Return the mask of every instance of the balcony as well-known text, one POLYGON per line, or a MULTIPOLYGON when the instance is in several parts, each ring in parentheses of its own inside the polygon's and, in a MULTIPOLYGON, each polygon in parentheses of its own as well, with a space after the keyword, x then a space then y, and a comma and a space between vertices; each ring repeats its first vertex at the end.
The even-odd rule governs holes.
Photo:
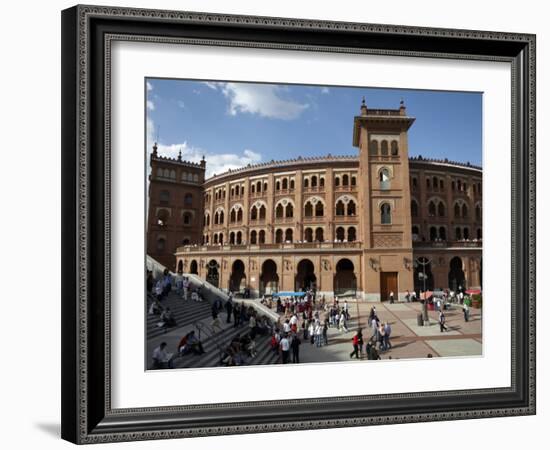
POLYGON ((454 240, 452 241, 448 240, 442 240, 438 241, 419 241, 413 242, 413 247, 416 248, 482 248, 482 240, 460 240, 458 241, 454 240))
POLYGON ((295 220, 295 218, 293 217, 275 217, 274 220, 275 223, 293 223, 295 220))
POLYGON ((337 242, 327 241, 325 242, 304 242, 260 244, 242 244, 240 245, 223 243, 223 245, 194 245, 178 247, 177 253, 194 253, 198 252, 205 253, 211 252, 216 253, 231 251, 240 252, 251 252, 273 251, 283 253, 291 253, 297 251, 303 250, 315 252, 321 251, 346 250, 362 250, 362 243, 358 241, 348 242, 337 242))

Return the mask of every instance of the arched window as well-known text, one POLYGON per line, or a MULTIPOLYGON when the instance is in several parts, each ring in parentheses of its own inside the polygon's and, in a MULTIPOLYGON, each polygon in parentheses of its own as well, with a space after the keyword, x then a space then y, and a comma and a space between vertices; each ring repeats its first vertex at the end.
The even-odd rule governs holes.
POLYGON ((251 190, 250 188, 252 194, 256 193, 255 192, 255 186, 253 183, 251 186, 251 190))
POLYGON ((398 154, 398 143, 396 140, 392 140, 391 145, 391 155, 393 156, 397 156, 398 154))
POLYGON ((293 205, 290 203, 288 203, 286 207, 285 216, 285 217, 290 218, 294 217, 293 216, 293 205))
POLYGON ((304 216, 307 217, 312 217, 313 215, 313 207, 311 203, 311 202, 308 201, 305 206, 304 211, 304 216))
POLYGON ((304 188, 308 188, 309 186, 309 180, 308 178, 304 178, 303 184, 304 186, 304 188))
POLYGON ((380 189, 382 190, 386 190, 390 189, 390 178, 388 169, 384 168, 382 169, 381 169, 379 173, 379 177, 380 189))
POLYGON ((191 224, 191 214, 189 212, 185 212, 183 216, 183 222, 186 226, 187 225, 191 224))
POLYGON ((307 242, 312 242, 313 240, 313 230, 310 228, 306 228, 304 231, 304 241, 307 242))
POLYGON ((353 176, 351 178, 351 184, 352 186, 356 186, 356 178, 357 177, 353 176))
POLYGON ((232 209, 230 213, 230 222, 233 223, 236 221, 236 213, 235 209, 232 209))
POLYGON ((161 204, 165 204, 163 205, 169 204, 170 200, 170 192, 166 190, 161 190, 163 191, 160 191, 159 199, 161 204))
POLYGON ((378 155, 378 141, 376 140, 371 140, 369 146, 369 154, 375 156, 373 155, 378 155))
POLYGON ((279 191, 280 189, 280 181, 277 181, 276 184, 276 191, 279 191))
POLYGON ((336 230, 336 240, 341 241, 343 241, 345 238, 345 231, 343 227, 338 227, 336 230))
POLYGON ((439 229, 439 238, 443 240, 446 240, 446 228, 442 226, 439 229))
POLYGON ((411 230, 412 235, 412 239, 413 241, 417 241, 419 236, 419 230, 418 226, 413 226, 411 230))
POLYGON ((475 212, 476 220, 479 221, 481 220, 481 207, 478 205, 476 205, 475 212))
POLYGON ((262 220, 266 218, 266 207, 263 205, 261 205, 259 209, 259 216, 260 220, 262 220))
POLYGON ((217 225, 219 224, 219 215, 217 211, 214 215, 214 224, 217 225))
POLYGON ((175 170, 171 170, 170 173, 170 178, 175 180, 176 178, 176 172, 175 170))
POLYGON ((460 213, 461 213, 459 204, 457 202, 454 207, 454 217, 456 218, 460 218, 460 213))
POLYGON ((435 241, 437 238, 437 231, 436 227, 432 226, 431 228, 430 226, 429 233, 430 237, 430 241, 435 241))
POLYGON ((219 244, 222 245, 224 241, 224 237, 223 233, 219 233, 219 244))
POLYGON ((453 180, 451 183, 451 187, 452 191, 455 191, 455 183, 453 180))
POLYGON ((315 175, 311 177, 311 187, 314 188, 312 187, 317 187, 317 178, 315 175))
POLYGON ((232 245, 236 244, 235 243, 235 234, 234 232, 230 232, 229 239, 229 243, 232 245))
POLYGON ((285 235, 285 242, 293 242, 293 230, 289 228, 289 229, 286 230, 285 235))
POLYGON ((219 224, 224 224, 224 213, 225 212, 221 211, 219 217, 219 224))
POLYGON ((340 185, 340 179, 339 177, 335 177, 334 182, 335 187, 339 187, 340 185))
POLYGON ((352 200, 350 200, 347 205, 347 215, 350 216, 354 216, 356 213, 356 206, 354 201, 352 200))
POLYGON ((426 185, 427 189, 430 189, 431 185, 430 180, 429 178, 426 178, 426 185))
POLYGON ((457 240, 461 240, 462 238, 462 232, 461 228, 457 227, 455 230, 455 239, 457 240))
POLYGON ((282 204, 279 203, 276 208, 275 212, 276 214, 276 218, 282 218, 284 214, 284 209, 282 205, 282 204))
POLYGON ((324 177, 320 177, 319 181, 320 183, 320 187, 324 187, 325 183, 325 179, 324 177))
POLYGON ((235 195, 235 189, 233 188, 232 187, 230 193, 231 197, 234 197, 235 195))
POLYGON ((439 186, 442 191, 444 188, 444 183, 443 179, 440 179, 439 182, 439 186))
POLYGON ((164 238, 159 238, 157 241, 157 250, 158 252, 162 252, 164 251, 166 246, 166 242, 164 238))
POLYGON ((417 217, 418 215, 418 204, 415 200, 411 200, 411 216, 413 217, 417 217))
POLYGON ((216 233, 215 232, 213 240, 214 244, 218 244, 218 234, 216 233))
POLYGON ((317 202, 315 206, 315 215, 316 217, 320 217, 324 215, 324 206, 321 202, 317 202))
POLYGON ((462 217, 464 218, 468 217, 468 208, 466 204, 463 204, 462 209, 462 217))
POLYGON ((257 220, 258 214, 258 210, 256 206, 253 206, 251 210, 250 218, 252 222, 253 221, 257 220))
POLYGON ((291 179, 290 182, 290 189, 293 190, 295 189, 295 183, 294 179, 291 179))
POLYGON ((284 190, 288 189, 288 179, 286 178, 285 177, 282 181, 282 189, 284 189, 284 190))
POLYGON ((436 190, 437 189, 439 184, 438 182, 438 178, 434 176, 433 179, 433 186, 436 190))
POLYGON ((194 174, 193 176, 193 180, 194 182, 198 182, 199 181, 199 177, 198 174, 194 174))
POLYGON ((381 143, 381 155, 383 156, 387 156, 388 154, 388 142, 385 140, 384 139, 381 143))
POLYGON ((160 209, 157 213, 157 221, 158 225, 163 226, 165 226, 167 223, 168 219, 170 215, 169 211, 166 209, 160 209))
POLYGON ((186 193, 184 197, 184 204, 187 206, 191 206, 193 201, 193 197, 191 193, 186 193))
POLYGON ((324 242, 323 228, 319 227, 315 230, 315 240, 319 242, 324 242))
POLYGON ((263 186, 263 190, 266 191, 267 191, 268 187, 268 183, 266 182, 264 182, 263 186))
POLYGON ((242 232, 240 231, 238 231, 236 235, 236 243, 237 245, 241 245, 242 243, 242 232))
POLYGON ((336 205, 336 216, 344 216, 345 214, 345 206, 343 201, 341 200, 339 200, 336 205))
POLYGON ((355 227, 352 227, 348 228, 348 240, 349 242, 353 242, 356 241, 356 231, 355 227))
POLYGON ((240 186, 237 185, 235 188, 235 195, 238 196, 240 195, 240 186))
POLYGON ((243 211, 240 207, 237 211, 237 222, 242 222, 243 218, 243 211))
POLYGON ((344 174, 342 178, 342 185, 344 186, 348 186, 349 184, 349 176, 346 174, 344 174))
POLYGON ((432 201, 430 201, 429 204, 428 212, 430 217, 434 217, 436 214, 436 207, 434 202, 432 201))
POLYGON ((482 238, 482 229, 480 228, 478 228, 476 232, 476 238, 479 240, 483 239, 482 238))
POLYGON ((469 228, 467 228, 465 227, 463 231, 463 238, 465 239, 469 239, 469 228))
POLYGON ((158 168, 157 172, 157 176, 159 177, 163 177, 163 170, 162 168, 158 168))
POLYGON ((210 226, 210 218, 209 214, 205 214, 204 219, 204 226, 210 226))
POLYGON ((258 181, 256 184, 256 189, 257 193, 260 193, 262 190, 262 185, 261 181, 258 181))
POLYGON ((264 244, 265 242, 265 232, 264 230, 260 230, 259 235, 259 242, 260 244, 264 244))
POLYGON ((383 203, 380 208, 381 218, 381 224, 391 224, 391 208, 389 204, 387 203, 383 203))
POLYGON ((443 202, 439 202, 438 207, 438 216, 440 217, 444 217, 445 215, 445 204, 444 206, 443 202))

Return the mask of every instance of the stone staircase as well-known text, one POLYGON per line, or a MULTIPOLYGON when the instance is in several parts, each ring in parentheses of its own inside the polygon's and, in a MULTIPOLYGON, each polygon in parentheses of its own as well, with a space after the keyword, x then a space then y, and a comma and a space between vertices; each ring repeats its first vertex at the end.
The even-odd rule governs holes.
POLYGON ((184 300, 172 290, 167 297, 162 300, 161 304, 164 308, 169 307, 173 314, 176 321, 177 327, 166 328, 156 326, 160 321, 159 315, 148 314, 151 299, 148 299, 147 310, 147 339, 151 339, 163 334, 171 330, 193 324, 204 319, 211 317, 211 303, 205 300, 201 302, 197 302, 190 300, 184 300))

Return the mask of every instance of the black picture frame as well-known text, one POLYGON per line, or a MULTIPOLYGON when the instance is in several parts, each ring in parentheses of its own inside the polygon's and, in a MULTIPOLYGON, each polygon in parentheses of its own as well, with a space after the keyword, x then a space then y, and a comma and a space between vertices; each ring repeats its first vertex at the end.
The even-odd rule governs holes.
POLYGON ((227 15, 78 5, 62 12, 62 437, 76 444, 323 428, 535 414, 535 36, 529 34, 430 28, 278 18, 227 15), (215 42, 219 45, 288 49, 460 59, 507 61, 512 65, 512 193, 512 332, 511 387, 501 388, 290 400, 283 402, 262 401, 243 403, 145 408, 118 410, 110 408, 110 221, 109 73, 110 43, 118 39, 170 42, 186 39, 198 43, 215 42))

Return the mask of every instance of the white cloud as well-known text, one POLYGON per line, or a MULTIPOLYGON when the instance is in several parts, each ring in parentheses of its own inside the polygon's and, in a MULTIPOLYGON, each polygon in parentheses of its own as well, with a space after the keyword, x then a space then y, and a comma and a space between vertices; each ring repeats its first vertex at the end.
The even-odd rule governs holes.
POLYGON ((185 108, 185 104, 182 100, 178 100, 177 103, 178 107, 179 107, 183 109, 185 108))
MULTIPOLYGON (((225 172, 230 169, 233 170, 251 164, 255 164, 261 162, 262 158, 260 153, 250 149, 245 149, 240 153, 232 153, 216 152, 196 147, 185 141, 182 143, 167 145, 158 142, 158 151, 159 155, 174 158, 178 157, 179 152, 181 151, 182 159, 196 163, 200 162, 203 156, 206 158, 206 178, 210 177, 215 174, 219 174, 225 172)), ((152 151, 152 147, 155 141, 155 126, 153 121, 147 118, 147 152, 148 156, 152 151)))
POLYGON ((217 90, 219 86, 220 87, 223 86, 224 83, 216 82, 204 82, 202 83, 208 87, 213 90, 217 90))
POLYGON ((271 85, 246 84, 242 83, 227 83, 221 88, 223 93, 230 101, 229 112, 232 115, 243 113, 257 114, 263 117, 286 120, 290 120, 298 118, 309 106, 307 103, 303 104, 291 99, 285 99, 280 94, 288 90, 287 88, 271 85))
POLYGON ((154 111, 155 109, 155 105, 153 101, 151 100, 147 100, 147 109, 152 110, 150 111, 154 111))
POLYGON ((146 83, 147 91, 149 91, 153 90, 153 86, 148 80, 146 83))
POLYGON ((330 93, 330 89, 327 87, 322 87, 321 89, 321 93, 324 94, 328 94, 330 93))

